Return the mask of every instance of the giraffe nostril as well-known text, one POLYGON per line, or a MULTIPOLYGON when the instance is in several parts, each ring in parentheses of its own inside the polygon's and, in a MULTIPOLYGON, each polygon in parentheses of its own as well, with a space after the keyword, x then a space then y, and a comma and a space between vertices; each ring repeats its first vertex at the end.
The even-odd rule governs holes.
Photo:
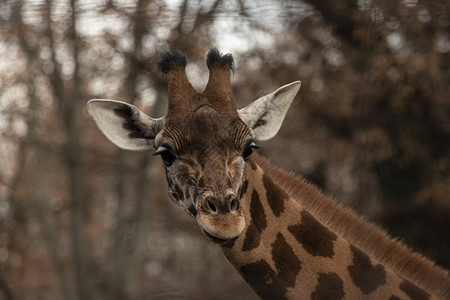
POLYGON ((239 209, 239 202, 235 196, 230 203, 229 207, 231 212, 236 211, 239 209))
POLYGON ((211 211, 215 213, 216 211, 217 213, 217 208, 210 200, 206 200, 206 204, 208 209, 211 211))

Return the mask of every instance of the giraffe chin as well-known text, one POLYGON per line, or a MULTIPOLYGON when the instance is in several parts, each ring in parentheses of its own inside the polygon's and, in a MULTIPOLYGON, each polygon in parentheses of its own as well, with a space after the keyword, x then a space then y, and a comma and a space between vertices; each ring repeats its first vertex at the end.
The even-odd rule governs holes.
POLYGON ((239 214, 230 213, 224 214, 208 214, 201 211, 200 209, 197 215, 197 221, 201 228, 203 229, 204 233, 214 241, 216 240, 225 241, 235 238, 241 234, 246 226, 245 219, 241 211, 239 211, 239 214))

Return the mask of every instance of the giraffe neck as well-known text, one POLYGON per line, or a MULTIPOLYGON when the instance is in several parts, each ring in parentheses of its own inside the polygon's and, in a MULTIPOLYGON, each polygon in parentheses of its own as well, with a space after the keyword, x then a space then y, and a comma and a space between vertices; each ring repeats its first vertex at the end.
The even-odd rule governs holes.
POLYGON ((299 202, 294 200, 283 190, 254 162, 250 161, 245 168, 241 203, 247 224, 242 234, 237 238, 221 245, 223 252, 245 280, 262 299, 410 299, 434 299, 431 295, 401 277, 369 256, 313 217, 299 202))

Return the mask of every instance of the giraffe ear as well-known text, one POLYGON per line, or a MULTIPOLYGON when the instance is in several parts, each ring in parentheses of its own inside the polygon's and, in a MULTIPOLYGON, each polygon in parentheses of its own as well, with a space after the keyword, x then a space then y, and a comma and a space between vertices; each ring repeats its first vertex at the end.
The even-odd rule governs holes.
POLYGON ((301 81, 296 81, 279 88, 275 91, 256 100, 243 109, 238 110, 239 118, 248 126, 253 129, 257 140, 267 140, 273 137, 277 133, 280 128, 286 114, 295 96, 299 90, 301 85, 301 81))
POLYGON ((119 147, 126 150, 147 150, 155 147, 154 142, 155 137, 162 129, 164 125, 164 118, 154 119, 142 112, 134 106, 124 102, 109 100, 95 99, 88 102, 88 109, 89 113, 95 121, 97 125, 104 135, 112 142, 119 147))

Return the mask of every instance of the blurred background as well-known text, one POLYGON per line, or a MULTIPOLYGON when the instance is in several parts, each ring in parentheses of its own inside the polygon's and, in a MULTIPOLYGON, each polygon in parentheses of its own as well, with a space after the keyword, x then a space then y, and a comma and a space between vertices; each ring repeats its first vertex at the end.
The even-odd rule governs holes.
POLYGON ((381 225, 390 233, 447 268, 450 264, 450 2, 434 0, 345 0, 254 1, 193 0, 0 0, 0 299, 65 299, 69 300, 124 299, 256 299, 218 248, 203 237, 194 220, 168 200, 161 161, 147 153, 122 152, 103 137, 86 111, 86 102, 92 98, 108 98, 130 102, 155 118, 165 114, 167 93, 166 80, 155 70, 160 52, 176 46, 188 55, 187 73, 194 86, 201 91, 209 75, 203 58, 212 45, 235 56, 236 68, 232 80, 236 101, 241 108, 258 97, 294 80, 302 80, 302 87, 278 135, 271 141, 262 143, 260 152, 282 167, 300 174, 320 187, 329 195, 381 225))

